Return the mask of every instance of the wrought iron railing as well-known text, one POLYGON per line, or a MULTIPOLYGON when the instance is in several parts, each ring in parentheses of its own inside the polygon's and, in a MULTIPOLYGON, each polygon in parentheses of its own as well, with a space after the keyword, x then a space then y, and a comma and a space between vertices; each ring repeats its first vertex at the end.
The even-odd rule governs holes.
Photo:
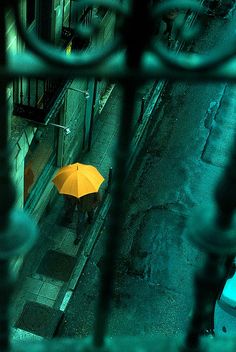
MULTIPOLYGON (((123 87, 123 107, 121 113, 121 124, 116 162, 113 172, 112 203, 110 218, 110 235, 107 242, 106 255, 101 281, 100 294, 93 337, 83 340, 56 340, 30 344, 25 342, 14 345, 14 350, 64 351, 68 349, 72 351, 154 351, 234 351, 236 338, 222 340, 218 338, 210 340, 201 336, 209 309, 210 300, 209 291, 214 293, 225 274, 225 258, 236 254, 236 240, 234 218, 236 203, 236 165, 235 145, 231 159, 217 188, 215 196, 215 207, 207 211, 201 211, 195 215, 190 226, 189 236, 196 245, 206 252, 206 262, 200 272, 195 277, 195 306, 186 337, 174 338, 156 337, 150 338, 115 338, 111 340, 106 339, 106 330, 115 275, 115 265, 117 252, 121 240, 120 233, 123 214, 122 200, 126 190, 124 183, 129 157, 135 94, 138 87, 147 79, 189 80, 194 81, 205 80, 236 80, 235 39, 233 35, 226 49, 217 48, 205 55, 172 52, 163 42, 156 42, 154 33, 163 15, 174 8, 198 13, 199 21, 203 18, 205 10, 197 1, 167 1, 162 4, 151 5, 151 1, 145 0, 136 1, 88 0, 78 2, 77 12, 89 6, 101 6, 117 14, 117 31, 113 41, 102 48, 94 48, 88 53, 72 53, 69 57, 63 52, 39 40, 25 30, 20 17, 20 2, 16 0, 6 0, 0 2, 0 91, 1 126, 0 133, 0 297, 0 350, 10 351, 9 324, 8 318, 9 300, 15 280, 10 271, 9 262, 13 256, 25 253, 36 240, 36 228, 26 214, 14 210, 15 189, 10 174, 10 163, 8 141, 7 99, 6 92, 9 81, 22 77, 31 78, 36 76, 40 78, 91 77, 99 78, 103 77, 120 83, 123 87), (10 7, 13 11, 18 33, 28 49, 24 53, 6 53, 5 24, 5 12, 10 7)), ((192 33, 182 24, 178 32, 186 39, 192 39, 192 33)), ((73 24, 75 32, 80 33, 80 27, 73 24)))
POLYGON ((33 121, 31 122, 47 124, 46 117, 65 86, 67 80, 57 79, 39 79, 29 78, 26 80, 22 77, 20 77, 19 81, 13 84, 13 91, 14 101, 13 114, 27 119, 33 121), (16 89, 19 92, 15 92, 16 89), (14 87, 17 85, 17 88, 14 87))

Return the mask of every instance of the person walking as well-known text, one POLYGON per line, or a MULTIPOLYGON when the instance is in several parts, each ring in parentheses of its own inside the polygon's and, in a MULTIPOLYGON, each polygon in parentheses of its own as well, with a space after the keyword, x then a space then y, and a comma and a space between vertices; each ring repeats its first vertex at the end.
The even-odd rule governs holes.
POLYGON ((94 216, 94 213, 96 209, 101 202, 101 195, 99 192, 95 192, 86 195, 78 199, 77 205, 78 213, 76 229, 76 239, 74 240, 74 244, 77 245, 80 241, 82 237, 82 235, 85 229, 86 219, 87 216, 87 222, 88 224, 92 224, 94 216))
POLYGON ((81 237, 81 232, 83 234, 86 217, 88 218, 88 222, 92 223, 94 212, 101 200, 101 197, 99 193, 99 188, 105 179, 93 165, 83 164, 77 162, 75 163, 64 166, 58 170, 52 181, 54 183, 60 194, 64 194, 65 206, 65 211, 62 219, 62 223, 65 227, 72 221, 74 212, 77 208, 78 214, 76 229, 76 239, 73 243, 78 244, 81 237))

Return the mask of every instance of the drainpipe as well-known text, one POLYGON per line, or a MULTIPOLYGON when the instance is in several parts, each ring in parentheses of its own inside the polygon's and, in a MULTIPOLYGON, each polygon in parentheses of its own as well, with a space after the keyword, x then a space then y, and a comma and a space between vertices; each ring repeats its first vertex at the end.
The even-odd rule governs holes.
POLYGON ((90 123, 89 133, 88 144, 88 151, 92 150, 91 149, 92 139, 93 128, 94 122, 94 116, 96 100, 97 92, 97 79, 95 79, 94 82, 93 96, 92 107, 90 123))

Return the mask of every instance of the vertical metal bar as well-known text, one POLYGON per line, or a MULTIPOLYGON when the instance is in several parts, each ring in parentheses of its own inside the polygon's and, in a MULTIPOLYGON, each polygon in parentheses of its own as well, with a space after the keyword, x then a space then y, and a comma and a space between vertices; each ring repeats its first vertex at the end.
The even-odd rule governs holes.
MULTIPOLYGON (((0 237, 6 236, 6 230, 8 225, 9 213, 15 201, 15 190, 10 175, 10 168, 8 144, 8 122, 7 99, 7 81, 1 78, 0 81, 0 116, 1 120, 0 139, 0 166, 1 164, 0 173, 0 237)), ((4 352, 10 351, 9 322, 8 312, 9 310, 9 292, 10 271, 8 259, 0 259, 0 350, 4 352)), ((6 31, 5 17, 6 5, 6 1, 0 1, 0 63, 1 67, 6 66, 6 39, 5 35, 6 31)))
POLYGON ((23 79, 24 78, 20 77, 20 104, 23 104, 23 79))
POLYGON ((88 142, 88 151, 92 150, 91 149, 92 139, 93 128, 94 122, 94 114, 96 101, 97 91, 97 79, 95 79, 94 84, 93 96, 92 107, 90 123, 88 142))
POLYGON ((0 260, 0 275, 1 279, 0 286, 0 349, 1 351, 6 352, 10 351, 10 337, 9 316, 9 311, 10 297, 12 282, 11 278, 9 261, 7 260, 0 260))
MULTIPOLYGON (((7 223, 9 209, 10 209, 14 201, 15 197, 15 189, 11 181, 10 172, 8 149, 8 117, 7 94, 7 81, 1 78, 0 83, 0 116, 1 120, 0 137, 0 166, 1 164, 0 173, 0 231, 4 229, 7 223)), ((6 63, 6 40, 5 35, 6 31, 5 26, 5 2, 0 2, 0 64, 3 68, 6 63)))
POLYGON ((213 309, 214 308, 215 298, 216 292, 218 292, 221 284, 226 274, 226 267, 222 266, 222 257, 211 253, 209 253, 206 258, 206 261, 201 270, 196 274, 195 279, 195 305, 193 313, 187 334, 184 347, 181 350, 181 352, 194 352, 201 351, 200 338, 205 329, 209 327, 213 309))
MULTIPOLYGON (((219 251, 215 251, 216 254, 212 253, 213 249, 211 245, 209 233, 208 235, 207 242, 209 246, 206 263, 202 271, 196 275, 195 302, 195 307, 192 318, 186 338, 185 345, 182 352, 198 351, 202 350, 200 343, 200 337, 206 321, 209 316, 209 312, 211 312, 212 306, 215 301, 215 297, 212 297, 212 293, 218 292, 221 285, 226 276, 229 263, 232 261, 232 256, 233 252, 230 252, 234 246, 233 238, 231 238, 228 251, 227 253, 225 247, 220 256, 219 251)), ((236 139, 235 139, 232 150, 232 155, 221 179, 216 188, 215 195, 217 207, 217 212, 215 215, 216 229, 225 230, 230 229, 235 211, 236 205, 235 198, 236 200, 236 139)), ((216 237, 212 236, 212 240, 214 241, 216 237)), ((215 231, 211 230, 213 235, 215 231)), ((222 232, 222 236, 224 236, 223 230, 222 232)), ((220 242, 218 244, 220 247, 220 242)))
MULTIPOLYGON (((126 185, 124 181, 127 175, 128 163, 130 152, 131 139, 134 113, 135 95, 140 82, 134 81, 124 80, 123 85, 123 101, 121 115, 121 123, 119 131, 118 146, 115 160, 114 177, 112 192, 112 201, 109 222, 109 232, 106 244, 105 261, 102 272, 101 285, 99 295, 93 340, 94 347, 99 348, 103 346, 107 327, 107 323, 115 277, 116 256, 118 251, 121 240, 121 231, 122 221, 124 217, 123 200, 126 193, 126 185)), ((130 6, 131 15, 128 20, 124 25, 124 39, 127 48, 126 53, 126 60, 128 68, 134 69, 139 67, 142 54, 145 47, 149 41, 152 27, 150 25, 151 20, 149 10, 149 0, 130 0, 130 6), (132 39, 135 37, 140 39, 136 42, 132 39)))
POLYGON ((46 79, 44 79, 43 82, 43 104, 42 109, 46 108, 45 107, 46 99, 46 79))
POLYGON ((71 14, 72 10, 72 0, 70 0, 69 15, 69 28, 71 28, 72 12, 71 14))
POLYGON ((126 82, 124 89, 123 105, 121 115, 122 119, 119 134, 118 151, 116 157, 114 179, 112 193, 112 198, 111 213, 109 231, 109 237, 107 241, 104 269, 102 273, 101 287, 95 325, 94 340, 94 346, 99 347, 103 346, 111 300, 115 273, 115 258, 120 241, 121 226, 124 213, 122 203, 126 190, 123 180, 125 179, 128 167, 127 162, 130 148, 132 119, 133 119, 134 111, 135 95, 136 87, 133 83, 126 82))
POLYGON ((38 33, 40 37, 41 38, 46 41, 51 41, 52 23, 52 18, 51 16, 53 7, 52 2, 52 0, 37 0, 36 9, 37 27, 38 33))
POLYGON ((138 119, 138 123, 142 123, 142 121, 144 113, 145 102, 145 98, 142 98, 141 103, 140 114, 138 119))
POLYGON ((38 89, 39 81, 37 78, 35 81, 35 107, 37 107, 38 103, 38 95, 39 97, 38 89))
MULTIPOLYGON (((12 82, 13 92, 13 103, 16 103, 16 82, 14 78, 12 82)), ((17 98, 17 102, 18 104, 18 100, 17 98)))
POLYGON ((28 106, 30 106, 31 96, 31 80, 29 77, 28 82, 28 88, 27 86, 28 90, 28 102, 27 100, 28 106))
POLYGON ((219 214, 218 219, 218 225, 223 228, 226 228, 230 226, 233 218, 234 212, 236 208, 236 203, 235 199, 236 195, 236 171, 235 173, 236 167, 236 139, 235 139, 232 147, 231 156, 227 166, 226 167, 220 181, 217 186, 215 193, 215 197, 218 208, 219 214))
POLYGON ((63 0, 62 7, 62 26, 64 26, 65 11, 65 0, 63 0))
MULTIPOLYGON (((7 142, 8 131, 7 110, 7 101, 6 92, 7 82, 1 78, 0 83, 1 90, 0 99, 0 106, 1 112, 0 116, 1 120, 0 139, 0 155, 3 160, 2 160, 6 165, 7 161, 6 154, 7 142)), ((5 24, 5 7, 4 2, 0 2, 0 7, 0 63, 2 66, 6 65, 6 46, 5 29, 6 31, 5 24)), ((4 229, 6 225, 6 210, 3 202, 0 203, 1 207, 0 208, 3 212, 3 214, 0 210, 0 220, 2 216, 3 218, 4 222, 0 221, 0 230, 4 229)), ((9 175, 7 169, 4 173, 4 166, 0 163, 1 167, 0 172, 0 177, 6 181, 6 179, 9 175)), ((4 184, 2 181, 0 184, 0 195, 2 193, 5 194, 3 186, 4 184)), ((3 198, 0 196, 0 202, 3 198)))
POLYGON ((110 167, 108 177, 108 182, 106 190, 106 193, 109 193, 111 189, 112 181, 112 167, 110 167))
MULTIPOLYGON (((86 133, 86 119, 88 104, 88 99, 84 99, 86 100, 85 103, 84 119, 83 120, 83 137, 82 148, 84 151, 85 147, 86 133)), ((87 80, 87 85, 86 89, 88 92, 89 83, 88 83, 89 81, 87 80)))

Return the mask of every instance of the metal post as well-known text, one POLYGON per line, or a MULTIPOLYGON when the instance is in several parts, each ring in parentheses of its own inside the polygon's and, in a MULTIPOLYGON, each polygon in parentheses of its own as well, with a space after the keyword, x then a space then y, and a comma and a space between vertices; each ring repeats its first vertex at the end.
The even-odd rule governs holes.
MULTIPOLYGON (((82 150, 86 149, 85 148, 86 142, 85 144, 86 136, 86 117, 88 106, 88 99, 86 99, 85 104, 84 118, 83 121, 83 135, 82 150)), ((86 91, 88 92, 88 81, 87 79, 87 86, 86 91)), ((87 94, 88 98, 89 97, 89 93, 88 93, 87 94)))
MULTIPOLYGON (((134 108, 136 91, 140 82, 127 80, 123 80, 123 101, 121 115, 121 125, 119 131, 118 143, 115 163, 114 186, 112 189, 112 197, 111 212, 109 220, 109 233, 106 244, 105 261, 102 272, 101 285, 99 295, 93 340, 93 347, 98 348, 103 347, 105 338, 115 278, 116 257, 118 252, 121 241, 121 231, 124 214, 123 199, 126 193, 126 185, 124 181, 127 175, 129 155, 130 155, 132 129, 134 114, 134 108)), ((131 11, 132 15, 125 25, 124 34, 124 39, 127 45, 126 58, 126 64, 128 68, 137 68, 140 63, 141 56, 145 46, 149 39, 150 34, 148 25, 150 21, 148 7, 150 2, 146 0, 134 1, 131 1, 131 11), (138 44, 133 40, 134 36, 139 38, 138 44)))
POLYGON ((35 81, 35 107, 38 107, 38 95, 39 97, 38 89, 39 81, 37 78, 35 81))
POLYGON ((131 129, 134 112, 135 95, 137 84, 126 82, 124 89, 123 107, 121 114, 122 120, 119 135, 118 150, 116 158, 114 181, 114 186, 112 190, 112 200, 110 221, 109 228, 109 237, 107 240, 104 268, 102 274, 102 278, 100 294, 98 304, 98 309, 96 317, 94 337, 94 347, 102 347, 104 344, 104 340, 106 332, 108 315, 109 313, 112 294, 114 284, 115 266, 115 262, 117 251, 119 247, 121 231, 121 227, 123 216, 123 210, 124 212, 122 201, 125 194, 125 188, 123 180, 125 179, 128 167, 127 166, 127 162, 129 154, 131 137, 131 129), (128 118, 129 123, 126 122, 128 118))
MULTIPOLYGON (((24 78, 20 77, 20 104, 23 104, 23 97, 24 99, 23 92, 23 79, 24 78)), ((17 101, 18 103, 18 98, 17 101)))
POLYGON ((52 18, 51 16, 53 7, 52 4, 52 0, 36 0, 36 5, 37 27, 37 31, 39 35, 39 37, 46 41, 51 41, 52 18))
MULTIPOLYGON (((10 176, 8 141, 8 128, 7 95, 7 81, 1 78, 0 83, 0 115, 1 119, 0 140, 0 166, 1 164, 0 173, 0 238, 2 241, 6 240, 9 216, 10 211, 15 201, 15 190, 12 182, 10 176)), ((9 298, 11 291, 11 277, 10 273, 9 260, 4 258, 0 258, 0 350, 6 352, 10 351, 9 328, 9 298)), ((0 1, 0 66, 3 67, 6 65, 6 36, 5 38, 6 29, 5 25, 6 5, 5 1, 0 1)))
POLYGON ((222 257, 216 254, 208 253, 206 259, 205 263, 200 271, 196 273, 195 278, 195 305, 193 313, 188 329, 186 337, 184 346, 181 348, 181 352, 187 352, 200 351, 202 346, 201 345, 201 336, 205 329, 209 327, 207 324, 211 316, 215 301, 215 296, 218 291, 223 279, 226 275, 226 268, 222 268, 222 257))
POLYGON ((62 27, 64 27, 65 23, 64 25, 65 12, 64 14, 65 8, 65 0, 63 0, 62 7, 62 27))
POLYGON ((108 184, 105 192, 108 193, 110 193, 112 181, 112 167, 110 167, 108 177, 108 184))
POLYGON ((27 102, 28 106, 30 106, 31 96, 31 79, 30 78, 27 80, 28 84, 28 97, 27 102))
POLYGON ((42 109, 45 109, 46 107, 46 79, 43 79, 43 98, 42 102, 43 104, 42 109))
POLYGON ((145 102, 145 98, 143 97, 141 101, 141 105, 140 114, 138 120, 138 122, 139 124, 143 122, 142 121, 144 113, 145 102))
POLYGON ((94 122, 94 116, 96 100, 97 92, 97 79, 95 79, 94 82, 93 96, 91 116, 90 123, 89 133, 88 142, 88 151, 92 150, 91 149, 92 139, 93 128, 94 122))
POLYGON ((72 16, 72 1, 70 1, 69 16, 69 28, 71 28, 72 16))

